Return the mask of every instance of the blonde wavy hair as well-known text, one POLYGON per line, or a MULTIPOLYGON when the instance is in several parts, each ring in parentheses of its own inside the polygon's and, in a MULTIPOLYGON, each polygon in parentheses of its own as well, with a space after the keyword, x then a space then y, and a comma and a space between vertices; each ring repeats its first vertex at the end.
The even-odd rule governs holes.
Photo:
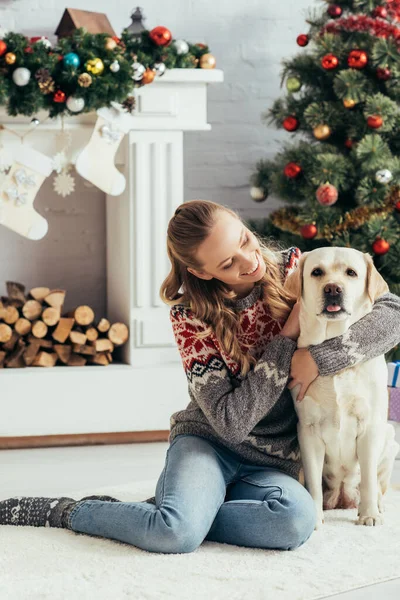
MULTIPOLYGON (((228 285, 217 279, 205 280, 197 277, 188 271, 188 267, 199 271, 203 270, 203 266, 195 257, 197 250, 213 229, 219 211, 224 211, 241 220, 240 216, 232 209, 220 204, 205 200, 192 200, 183 203, 178 207, 169 222, 167 232, 167 251, 171 264, 171 270, 161 286, 160 295, 163 302, 170 306, 180 303, 189 306, 194 315, 209 326, 205 330, 196 334, 200 340, 213 332, 225 352, 241 366, 241 375, 245 376, 256 361, 249 351, 250 345, 244 354, 238 342, 238 333, 240 316, 233 306, 228 305, 239 296, 228 285)), ((266 266, 266 272, 262 279, 254 284, 263 286, 262 300, 267 304, 272 317, 282 323, 286 320, 296 300, 295 296, 283 287, 283 279, 281 269, 283 247, 274 239, 265 240, 252 230, 260 245, 260 251, 266 266)))

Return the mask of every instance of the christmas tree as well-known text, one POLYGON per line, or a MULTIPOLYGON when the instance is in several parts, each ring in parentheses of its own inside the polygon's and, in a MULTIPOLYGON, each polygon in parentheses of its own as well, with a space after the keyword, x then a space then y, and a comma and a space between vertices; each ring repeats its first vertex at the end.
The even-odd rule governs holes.
POLYGON ((275 211, 265 219, 249 220, 249 225, 264 236, 272 236, 306 251, 322 246, 347 246, 373 255, 375 265, 387 282, 391 292, 400 295, 400 239, 399 234, 400 212, 400 115, 398 107, 400 96, 400 0, 337 0, 312 9, 307 16, 308 31, 297 36, 297 43, 302 49, 294 58, 283 62, 282 84, 286 84, 287 92, 284 98, 277 99, 263 117, 266 121, 284 129, 300 140, 287 142, 273 160, 260 160, 252 177, 251 195, 255 201, 262 202, 273 192, 288 205, 275 211))

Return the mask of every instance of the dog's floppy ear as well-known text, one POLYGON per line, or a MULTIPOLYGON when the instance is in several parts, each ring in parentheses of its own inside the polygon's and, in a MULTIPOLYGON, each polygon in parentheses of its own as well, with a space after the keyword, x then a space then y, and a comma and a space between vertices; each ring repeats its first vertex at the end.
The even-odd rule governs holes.
POLYGON ((367 264, 367 283, 366 281, 367 291, 368 295, 372 303, 384 294, 390 291, 388 285, 382 276, 378 271, 375 266, 372 258, 370 254, 364 252, 364 256, 367 264))
POLYGON ((290 274, 289 274, 284 283, 284 288, 294 295, 299 299, 302 295, 303 277, 304 265, 305 259, 309 252, 304 252, 301 256, 296 270, 290 274))

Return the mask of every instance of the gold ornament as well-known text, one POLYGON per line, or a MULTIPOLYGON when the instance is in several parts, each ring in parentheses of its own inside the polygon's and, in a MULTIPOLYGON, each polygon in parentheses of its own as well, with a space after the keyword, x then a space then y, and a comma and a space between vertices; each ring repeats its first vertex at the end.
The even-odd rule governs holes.
POLYGON ((324 140, 330 137, 331 133, 332 133, 330 128, 328 125, 324 124, 320 124, 314 128, 313 133, 316 139, 320 140, 324 140))
POLYGON ((50 78, 42 82, 38 82, 38 86, 42 94, 48 94, 55 91, 55 84, 54 79, 50 78))
POLYGON ((206 53, 201 56, 200 61, 200 67, 204 69, 211 69, 215 68, 216 64, 216 60, 214 56, 210 53, 206 53))
POLYGON ((95 58, 86 62, 85 68, 93 74, 98 75, 102 73, 104 69, 104 65, 103 61, 99 58, 95 58))
POLYGON ((113 50, 117 46, 117 42, 110 37, 107 37, 105 41, 105 48, 108 50, 113 50))
POLYGON ((78 80, 78 84, 82 87, 89 87, 92 83, 92 78, 90 74, 88 73, 83 73, 79 75, 78 80))
POLYGON ((9 52, 5 55, 5 59, 6 63, 10 65, 15 63, 16 59, 16 55, 14 53, 10 52, 9 52))
POLYGON ((343 105, 347 108, 353 108, 356 104, 355 100, 354 100, 350 98, 345 98, 343 101, 343 105))

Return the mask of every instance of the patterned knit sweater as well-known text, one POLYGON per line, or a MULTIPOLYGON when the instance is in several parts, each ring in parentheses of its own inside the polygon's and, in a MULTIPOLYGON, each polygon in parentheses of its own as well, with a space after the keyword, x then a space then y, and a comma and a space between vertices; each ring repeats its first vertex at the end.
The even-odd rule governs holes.
MULTIPOLYGON (((299 480, 301 461, 297 435, 297 418, 291 394, 286 386, 290 374, 291 360, 298 343, 280 334, 283 324, 273 319, 261 296, 262 286, 256 283, 251 292, 245 297, 235 300, 233 305, 240 315, 238 339, 244 352, 243 343, 249 344, 257 362, 244 378, 240 374, 240 365, 225 353, 213 333, 199 341, 194 333, 207 329, 207 324, 196 318, 189 307, 179 303, 170 308, 170 317, 175 337, 187 378, 190 401, 186 409, 174 413, 170 419, 170 442, 179 434, 192 434, 206 438, 232 450, 244 460, 254 464, 277 468, 299 480)), ((321 376, 333 375, 343 369, 387 352, 400 342, 400 297, 387 292, 376 301, 371 312, 350 327, 344 334, 309 347, 321 376)), ((283 280, 297 267, 301 252, 298 248, 292 247, 280 253, 283 280)))

